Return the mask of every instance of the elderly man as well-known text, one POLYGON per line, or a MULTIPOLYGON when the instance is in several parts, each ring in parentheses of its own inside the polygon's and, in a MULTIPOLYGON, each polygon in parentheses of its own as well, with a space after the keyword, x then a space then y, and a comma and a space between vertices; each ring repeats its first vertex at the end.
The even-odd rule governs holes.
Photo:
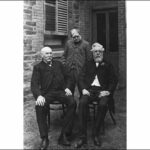
POLYGON ((41 141, 40 149, 45 149, 47 148, 49 143, 48 136, 48 127, 46 117, 49 110, 49 104, 56 100, 56 99, 63 103, 67 104, 68 105, 66 114, 64 118, 64 119, 60 136, 58 142, 60 144, 68 146, 70 145, 70 143, 67 139, 66 135, 71 133, 73 121, 75 113, 76 107, 76 103, 74 99, 73 100, 72 92, 70 91, 72 84, 72 80, 68 73, 62 64, 58 61, 52 59, 53 53, 51 48, 49 47, 45 47, 41 49, 41 51, 42 61, 38 64, 34 66, 31 82, 31 89, 35 99, 36 99, 36 107, 35 105, 37 121, 39 128, 40 136, 42 140, 41 141))
POLYGON ((66 44, 65 50, 62 58, 65 59, 66 64, 69 69, 71 74, 72 74, 74 81, 74 85, 71 90, 73 90, 72 91, 74 95, 74 92, 76 84, 77 84, 79 92, 81 93, 78 80, 79 80, 79 73, 81 72, 82 68, 86 61, 91 59, 92 57, 92 53, 90 51, 90 47, 88 42, 83 39, 82 38, 78 29, 73 29, 70 31, 72 39, 68 40, 66 44))
POLYGON ((88 105, 91 101, 95 101, 95 100, 99 101, 98 108, 94 125, 93 132, 93 140, 95 145, 97 146, 101 146, 101 141, 99 137, 99 133, 100 129, 101 128, 104 121, 104 118, 106 114, 107 110, 107 106, 108 102, 111 100, 111 95, 114 91, 117 83, 117 79, 113 69, 112 65, 104 60, 103 57, 104 49, 102 45, 98 43, 95 43, 92 45, 93 59, 85 64, 81 73, 80 76, 79 80, 80 86, 82 90, 82 94, 81 98, 79 102, 79 127, 80 133, 78 142, 75 145, 76 149, 87 143, 87 123, 88 109, 88 105))

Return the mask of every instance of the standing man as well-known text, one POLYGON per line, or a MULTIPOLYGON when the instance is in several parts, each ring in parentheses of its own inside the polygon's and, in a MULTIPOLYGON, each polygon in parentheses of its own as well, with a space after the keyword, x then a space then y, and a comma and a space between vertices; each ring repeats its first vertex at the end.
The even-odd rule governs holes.
POLYGON ((101 146, 101 141, 99 137, 99 133, 100 129, 102 126, 107 110, 107 104, 112 100, 111 97, 115 89, 117 83, 117 79, 112 66, 111 64, 107 62, 103 59, 103 55, 104 49, 102 45, 98 43, 94 43, 92 46, 93 58, 93 60, 87 62, 84 66, 79 78, 79 81, 82 92, 82 94, 81 98, 79 102, 79 132, 80 130, 79 140, 75 145, 76 149, 87 143, 87 125, 88 109, 88 105, 91 101, 95 101, 96 99, 99 103, 98 104, 98 108, 94 125, 93 132, 93 139, 94 145, 99 146, 101 146))
POLYGON ((48 145, 49 145, 48 132, 47 118, 47 114, 49 110, 49 104, 57 99, 57 100, 68 105, 66 114, 64 118, 61 133, 58 142, 59 144, 69 146, 70 144, 66 137, 67 134, 71 133, 72 129, 72 126, 76 108, 76 103, 74 99, 73 100, 72 92, 70 91, 72 84, 72 80, 61 63, 61 62, 54 60, 53 59, 53 54, 52 49, 48 47, 45 47, 41 49, 41 51, 42 61, 38 64, 34 66, 31 82, 31 89, 34 97, 36 101, 36 107, 35 105, 37 121, 39 129, 41 140, 42 138, 41 142, 40 149, 47 149, 48 145))
POLYGON ((72 75, 74 79, 74 84, 71 90, 74 95, 74 92, 76 84, 77 84, 79 92, 81 95, 81 91, 80 89, 78 79, 79 81, 79 73, 81 72, 82 68, 86 61, 91 59, 92 57, 92 53, 90 51, 90 47, 88 42, 83 39, 82 38, 78 29, 73 29, 70 31, 72 39, 68 40, 66 44, 65 50, 63 55, 63 59, 64 57, 66 63, 65 63, 68 68, 69 68, 70 72, 72 75))

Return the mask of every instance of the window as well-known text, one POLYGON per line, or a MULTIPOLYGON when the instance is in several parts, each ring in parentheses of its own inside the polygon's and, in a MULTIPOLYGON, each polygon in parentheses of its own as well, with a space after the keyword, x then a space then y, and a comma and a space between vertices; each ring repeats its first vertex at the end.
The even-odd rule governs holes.
POLYGON ((45 0, 44 6, 45 16, 45 34, 54 35, 67 35, 68 31, 68 1, 66 0, 45 0))

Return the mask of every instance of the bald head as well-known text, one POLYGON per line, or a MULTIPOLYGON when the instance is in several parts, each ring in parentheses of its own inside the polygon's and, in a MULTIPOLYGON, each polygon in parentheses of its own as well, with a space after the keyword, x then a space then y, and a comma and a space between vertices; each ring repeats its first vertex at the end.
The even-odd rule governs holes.
POLYGON ((41 53, 44 53, 48 51, 52 51, 53 50, 49 47, 44 47, 41 49, 41 53))
POLYGON ((43 60, 47 63, 47 62, 51 62, 52 60, 53 55, 52 50, 50 47, 43 47, 41 50, 41 56, 43 60))
POLYGON ((80 33, 79 29, 75 29, 75 28, 70 31, 70 32, 72 36, 75 35, 79 35, 80 33))

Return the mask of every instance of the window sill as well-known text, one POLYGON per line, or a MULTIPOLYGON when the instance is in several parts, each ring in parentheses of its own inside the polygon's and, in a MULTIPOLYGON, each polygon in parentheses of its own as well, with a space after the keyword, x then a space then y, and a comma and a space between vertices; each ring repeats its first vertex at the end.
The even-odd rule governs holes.
POLYGON ((44 35, 49 36, 53 35, 58 36, 67 36, 69 34, 60 32, 52 31, 44 31, 44 35))
POLYGON ((62 57, 62 56, 64 52, 64 50, 60 50, 58 51, 53 51, 53 56, 54 58, 61 57, 62 57))

